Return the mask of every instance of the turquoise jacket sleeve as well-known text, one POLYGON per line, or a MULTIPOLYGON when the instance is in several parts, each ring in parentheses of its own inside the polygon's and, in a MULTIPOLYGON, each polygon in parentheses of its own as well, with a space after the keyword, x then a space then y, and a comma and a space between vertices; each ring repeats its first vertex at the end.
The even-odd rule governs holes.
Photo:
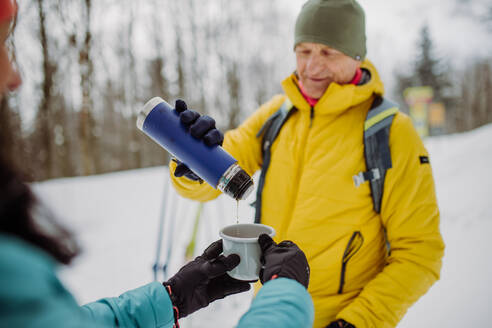
POLYGON ((295 328, 312 327, 314 319, 314 309, 311 297, 305 288, 295 280, 284 278, 279 278, 268 282, 261 288, 248 311, 243 315, 238 324, 238 328, 252 327, 257 328, 273 328, 277 327, 288 328, 295 328))
POLYGON ((174 317, 170 299, 164 287, 158 281, 127 292, 116 298, 108 298, 80 307, 72 296, 64 287, 56 275, 56 263, 48 254, 15 237, 0 233, 0 327, 22 327, 45 328, 95 327, 99 328, 120 327, 132 328, 137 327, 153 327, 157 328, 172 327, 174 323, 174 317))
MULTIPOLYGON (((107 298, 79 307, 73 297, 62 285, 55 273, 56 264, 52 258, 40 250, 14 237, 10 237, 0 234, 0 327, 33 327, 37 328, 78 327, 124 327, 128 328, 139 327, 171 328, 175 324, 171 301, 164 287, 158 281, 127 292, 116 298, 107 298)), ((302 285, 291 279, 280 278, 269 282, 261 289, 248 312, 241 318, 238 327, 312 327, 314 312, 311 297, 302 285)))
POLYGON ((158 328, 165 327, 172 327, 174 323, 174 317, 170 298, 161 283, 154 282, 127 292, 116 298, 105 298, 98 301, 84 305, 82 309, 85 314, 95 322, 104 326, 111 327, 154 327, 158 328))

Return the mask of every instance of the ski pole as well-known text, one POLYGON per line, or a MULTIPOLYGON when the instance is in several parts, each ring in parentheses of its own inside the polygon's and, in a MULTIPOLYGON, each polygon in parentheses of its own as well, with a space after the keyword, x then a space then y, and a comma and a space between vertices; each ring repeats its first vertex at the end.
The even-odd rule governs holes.
POLYGON ((156 254, 155 261, 152 268, 154 276, 154 281, 157 281, 158 277, 157 277, 159 269, 159 263, 161 254, 162 240, 164 225, 166 217, 166 203, 168 195, 168 185, 167 180, 165 174, 164 183, 163 198, 162 200, 160 214, 159 222, 157 239, 156 254))
POLYGON ((171 198, 169 204, 169 208, 168 223, 169 221, 166 239, 166 244, 167 252, 165 261, 162 266, 162 268, 164 279, 167 279, 167 270, 171 259, 173 247, 174 240, 174 225, 176 220, 175 215, 175 208, 179 208, 180 197, 178 197, 175 192, 171 193, 171 198))
POLYGON ((187 261, 192 260, 196 245, 196 238, 200 220, 204 204, 205 203, 201 202, 198 205, 196 213, 195 218, 192 234, 192 235, 188 244, 186 248, 185 255, 185 260, 187 261))

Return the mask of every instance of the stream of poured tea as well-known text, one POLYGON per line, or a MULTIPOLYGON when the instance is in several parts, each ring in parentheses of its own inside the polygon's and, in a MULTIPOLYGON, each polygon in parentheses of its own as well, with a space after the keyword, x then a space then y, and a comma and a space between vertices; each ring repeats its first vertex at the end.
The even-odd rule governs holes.
POLYGON ((236 224, 239 224, 239 199, 237 199, 236 202, 237 202, 236 207, 236 224))

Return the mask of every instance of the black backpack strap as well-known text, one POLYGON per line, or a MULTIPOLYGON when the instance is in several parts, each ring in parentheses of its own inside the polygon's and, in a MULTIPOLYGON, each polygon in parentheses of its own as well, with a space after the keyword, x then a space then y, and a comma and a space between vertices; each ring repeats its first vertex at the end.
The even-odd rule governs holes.
POLYGON ((258 133, 256 137, 262 137, 262 152, 263 162, 260 176, 257 189, 256 200, 254 204, 256 210, 255 217, 255 223, 260 223, 261 217, 262 196, 262 192, 264 185, 267 172, 270 164, 271 156, 271 146, 278 135, 282 126, 296 110, 288 98, 287 98, 282 105, 264 124, 258 133))
POLYGON ((392 167, 391 155, 389 145, 389 131, 395 115, 398 111, 398 105, 388 100, 377 97, 367 115, 364 125, 364 153, 367 170, 366 172, 361 172, 353 177, 356 188, 366 181, 370 182, 371 193, 373 200, 373 207, 376 212, 380 213, 386 171, 392 167))

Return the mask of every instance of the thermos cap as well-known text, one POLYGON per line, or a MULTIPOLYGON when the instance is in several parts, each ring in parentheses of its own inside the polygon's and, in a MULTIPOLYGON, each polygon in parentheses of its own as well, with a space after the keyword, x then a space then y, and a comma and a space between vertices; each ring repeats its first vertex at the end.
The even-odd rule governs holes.
POLYGON ((223 192, 227 194, 233 198, 239 200, 245 200, 252 191, 254 187, 253 182, 250 176, 236 163, 230 166, 219 181, 217 188, 223 192))
POLYGON ((143 107, 139 113, 137 119, 136 124, 139 129, 143 131, 143 127, 145 120, 154 107, 161 103, 164 103, 171 108, 172 108, 166 101, 159 97, 155 97, 151 99, 150 99, 143 107))

